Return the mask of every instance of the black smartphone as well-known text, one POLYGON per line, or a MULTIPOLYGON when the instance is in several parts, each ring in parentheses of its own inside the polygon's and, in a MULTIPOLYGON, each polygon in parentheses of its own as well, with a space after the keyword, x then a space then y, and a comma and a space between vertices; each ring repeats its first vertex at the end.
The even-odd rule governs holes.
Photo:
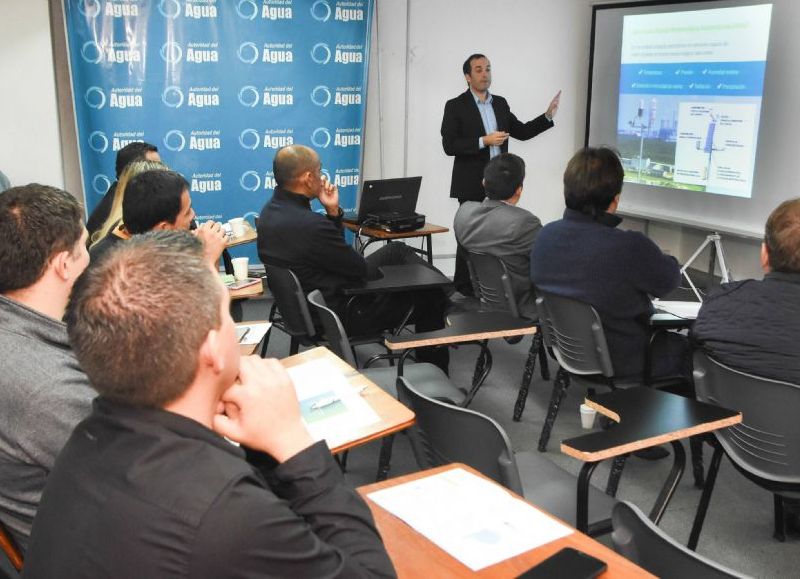
POLYGON ((592 579, 604 572, 608 568, 606 563, 594 557, 572 548, 564 548, 519 576, 518 579, 551 579, 555 578, 586 579, 592 579))

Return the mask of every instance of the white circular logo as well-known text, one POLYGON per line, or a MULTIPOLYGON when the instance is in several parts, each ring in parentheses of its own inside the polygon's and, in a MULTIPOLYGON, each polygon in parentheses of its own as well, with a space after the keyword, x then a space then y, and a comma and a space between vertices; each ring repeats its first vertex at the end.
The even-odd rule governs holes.
POLYGON ((311 95, 311 99, 314 104, 318 106, 325 107, 330 103, 331 97, 331 93, 327 86, 321 85, 317 85, 312 91, 311 95))
POLYGON ((96 85, 88 88, 85 94, 84 99, 86 103, 90 108, 97 109, 102 109, 106 103, 106 97, 102 89, 96 85))
POLYGON ((90 18, 94 18, 100 13, 101 9, 100 5, 98 0, 81 0, 78 5, 78 9, 81 14, 90 18))
POLYGON ((259 94, 258 90, 255 86, 249 85, 241 88, 238 94, 238 99, 240 103, 244 106, 250 107, 254 107, 258 104, 259 100, 259 94))
POLYGON ((93 177, 92 183, 92 187, 96 194, 100 195, 104 195, 109 189, 111 184, 110 179, 106 175, 102 174, 98 174, 93 177))
POLYGON ((177 86, 173 85, 165 88, 162 94, 162 102, 167 106, 173 108, 179 108, 183 105, 184 97, 182 90, 177 86))
POLYGON ((240 46, 237 52, 238 57, 243 63, 252 64, 258 60, 259 54, 259 50, 255 43, 251 42, 243 42, 240 46))
POLYGON ((257 149, 260 143, 260 135, 255 129, 249 128, 242 131, 240 135, 239 140, 240 144, 243 148, 253 150, 257 149))
POLYGON ((162 45, 160 52, 161 57, 166 63, 173 64, 180 62, 182 58, 182 48, 177 42, 167 42, 162 45))
POLYGON ((160 0, 158 8, 160 13, 165 17, 174 19, 178 17, 181 12, 181 8, 180 4, 178 0, 160 0))
POLYGON ((93 41, 87 41, 82 46, 81 51, 81 55, 84 60, 89 63, 96 64, 102 60, 103 55, 103 51, 99 44, 93 41))
POLYGON ((331 14, 331 8, 329 4, 326 0, 316 0, 311 7, 311 14, 314 19, 318 21, 325 22, 330 18, 331 14))
POLYGON ((318 64, 327 64, 330 60, 331 56, 331 52, 329 46, 325 43, 317 43, 311 50, 311 57, 314 62, 318 64))
POLYGON ((181 130, 169 130, 164 137, 163 141, 166 148, 171 151, 176 152, 182 151, 185 148, 186 139, 181 130))
POLYGON ((259 219, 259 213, 255 212, 248 212, 243 215, 243 219, 250 221, 250 217, 252 220, 251 224, 254 230, 255 228, 255 219, 259 219))
POLYGON ((251 20, 255 19, 255 18, 258 13, 258 6, 254 0, 239 0, 239 1, 236 7, 236 10, 239 16, 244 19, 251 20))
POLYGON ((326 148, 329 146, 331 139, 330 133, 327 128, 319 127, 313 131, 311 139, 314 145, 320 148, 326 148))
POLYGON ((109 143, 108 139, 104 132, 100 131, 94 131, 89 135, 88 140, 88 144, 91 149, 95 152, 99 153, 103 153, 107 150, 109 143))
POLYGON ((251 170, 243 173, 240 178, 240 184, 242 188, 248 191, 255 191, 260 188, 261 184, 261 179, 259 175, 256 171, 251 170))

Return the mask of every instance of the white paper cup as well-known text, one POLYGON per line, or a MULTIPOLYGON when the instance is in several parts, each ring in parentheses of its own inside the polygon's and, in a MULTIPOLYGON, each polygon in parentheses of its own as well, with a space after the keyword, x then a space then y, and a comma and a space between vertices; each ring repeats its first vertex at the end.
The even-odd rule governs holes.
POLYGON ((581 424, 583 429, 592 429, 595 419, 596 414, 596 410, 585 404, 581 404, 580 409, 581 420, 581 424))
POLYGON ((248 275, 249 257, 238 257, 231 260, 233 267, 234 273, 234 277, 237 281, 241 281, 247 279, 248 275))
POLYGON ((245 231, 244 226, 244 218, 240 217, 235 218, 231 218, 228 222, 231 228, 232 234, 234 238, 238 238, 244 236, 245 231))

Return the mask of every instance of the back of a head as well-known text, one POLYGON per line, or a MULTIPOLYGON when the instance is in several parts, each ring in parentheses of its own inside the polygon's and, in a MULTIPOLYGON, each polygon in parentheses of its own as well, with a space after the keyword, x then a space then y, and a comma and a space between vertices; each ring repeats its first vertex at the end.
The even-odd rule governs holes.
POLYGON ((11 188, 0 194, 0 294, 29 287, 42 277, 50 260, 56 253, 74 250, 83 233, 83 211, 74 197, 65 191, 53 187, 37 184, 31 184, 11 188))
POLYGON ((189 233, 181 231, 158 231, 135 237, 111 249, 100 262, 93 264, 75 284, 67 310, 66 317, 71 344, 92 385, 101 395, 117 402, 131 405, 158 408, 180 397, 195 377, 200 349, 209 331, 221 325, 220 311, 223 287, 203 258, 202 242, 189 233))
POLYGON ((800 273, 800 197, 782 202, 770 215, 765 226, 765 243, 768 251, 770 268, 773 271, 787 273, 800 273))
POLYGON ((319 162, 319 158, 312 148, 296 144, 283 147, 277 151, 273 159, 273 173, 277 186, 282 187, 287 187, 307 171, 316 169, 319 162))
POLYGON ((602 214, 621 191, 624 177, 624 172, 617 153, 612 149, 605 147, 587 147, 578 151, 569 162, 565 171, 563 178, 565 202, 567 207, 588 215, 597 216, 602 214))
POLYGON ((138 234, 148 232, 161 222, 174 223, 181 209, 181 200, 184 190, 188 190, 189 185, 183 176, 173 171, 155 170, 157 171, 146 171, 135 176, 128 182, 125 192, 122 209, 122 217, 128 232, 132 234, 138 234))
POLYGON ((148 153, 152 152, 157 154, 158 150, 156 146, 145 142, 138 141, 129 144, 119 150, 116 157, 115 168, 117 179, 119 179, 128 165, 135 161, 145 161, 148 153))
POLYGON ((488 198, 498 200, 506 200, 512 197, 516 191, 523 183, 525 176, 525 164, 522 158, 512 153, 503 153, 492 158, 484 170, 484 187, 488 198))

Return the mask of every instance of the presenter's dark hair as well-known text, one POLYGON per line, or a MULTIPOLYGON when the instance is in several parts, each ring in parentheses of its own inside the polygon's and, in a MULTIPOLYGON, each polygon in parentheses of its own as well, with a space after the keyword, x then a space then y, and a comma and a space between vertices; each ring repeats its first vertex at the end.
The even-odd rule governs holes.
POLYGON ((503 153, 492 158, 484 170, 484 186, 487 198, 498 200, 505 200, 511 198, 519 187, 523 184, 525 176, 525 164, 522 158, 512 153, 503 153))
POLYGON ((593 216, 601 215, 609 206, 616 195, 621 192, 624 176, 624 171, 617 152, 607 147, 587 147, 578 151, 569 162, 565 171, 563 178, 565 202, 568 208, 593 216))
POLYGON ((122 212, 123 221, 128 232, 132 234, 140 234, 150 231, 160 222, 174 223, 180 212, 182 193, 189 188, 189 184, 183 176, 173 171, 151 170, 138 174, 129 181, 125 190, 122 212))
POLYGON ((471 65, 472 61, 483 58, 488 58, 484 54, 476 53, 469 56, 465 61, 462 66, 463 74, 467 75, 471 73, 471 65))
POLYGON ((767 221, 765 231, 765 241, 769 258, 770 269, 777 272, 790 273, 800 273, 800 197, 782 202, 770 215, 767 221))
POLYGON ((137 236, 112 248, 79 278, 72 291, 66 314, 67 329, 73 350, 93 386, 102 396, 126 404, 153 408, 160 407, 180 397, 193 380, 197 369, 199 351, 209 331, 220 327, 224 288, 203 258, 203 243, 187 231, 158 231, 137 236))
POLYGON ((29 287, 39 280, 44 273, 50 260, 55 254, 65 251, 75 252, 83 232, 83 212, 75 197, 58 188, 33 183, 28 185, 13 187, 0 194, 0 294, 29 287))
POLYGON ((115 168, 117 179, 119 179, 126 167, 134 161, 141 160, 146 160, 146 156, 148 152, 158 152, 157 147, 149 143, 138 141, 129 144, 119 150, 116 157, 115 168))

